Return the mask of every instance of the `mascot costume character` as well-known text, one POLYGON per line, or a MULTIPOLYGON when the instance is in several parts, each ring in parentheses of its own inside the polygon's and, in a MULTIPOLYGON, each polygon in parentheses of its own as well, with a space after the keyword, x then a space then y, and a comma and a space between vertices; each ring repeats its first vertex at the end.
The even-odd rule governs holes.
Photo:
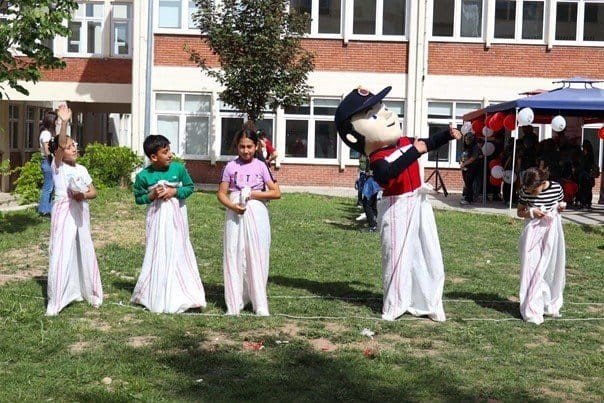
POLYGON ((349 147, 368 156, 374 178, 383 189, 383 197, 378 203, 378 224, 381 240, 384 295, 383 300, 382 318, 391 321, 407 312, 417 316, 426 315, 434 321, 445 321, 445 316, 442 301, 444 281, 444 268, 434 215, 427 197, 428 188, 423 184, 420 174, 420 166, 417 160, 423 153, 436 149, 453 139, 460 139, 462 135, 456 128, 445 129, 426 139, 416 139, 403 136, 397 114, 387 109, 381 101, 392 88, 388 86, 375 95, 362 88, 355 89, 342 100, 335 112, 335 123, 340 136, 349 147))

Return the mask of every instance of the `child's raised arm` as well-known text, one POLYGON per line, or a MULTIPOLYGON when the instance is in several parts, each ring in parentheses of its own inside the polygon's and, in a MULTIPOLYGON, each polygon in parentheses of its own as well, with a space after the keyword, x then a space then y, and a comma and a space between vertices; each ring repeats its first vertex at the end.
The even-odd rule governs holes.
POLYGON ((55 166, 59 167, 62 163, 63 152, 67 145, 67 127, 68 123, 72 116, 72 111, 65 105, 61 105, 58 109, 57 114, 61 121, 61 127, 60 131, 58 135, 58 146, 55 152, 54 161, 55 159, 55 166))

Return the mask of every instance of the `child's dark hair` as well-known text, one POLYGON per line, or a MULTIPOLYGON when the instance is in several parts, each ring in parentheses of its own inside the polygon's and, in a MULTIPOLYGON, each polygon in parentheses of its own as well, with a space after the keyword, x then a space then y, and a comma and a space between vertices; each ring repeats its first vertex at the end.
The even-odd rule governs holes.
MULTIPOLYGON (((53 136, 49 142, 48 145, 49 150, 48 161, 51 162, 53 157, 55 153, 59 147, 59 136, 53 136)), ((72 138, 68 136, 67 138, 68 142, 70 140, 76 142, 72 138)))
POLYGON ((149 158, 151 158, 151 155, 157 154, 157 151, 170 145, 170 141, 166 137, 162 135, 150 135, 144 139, 143 148, 145 155, 149 158))
POLYGON ((547 180, 549 176, 548 172, 535 167, 532 167, 523 172, 522 181, 523 188, 528 189, 533 189, 540 185, 547 180))
POLYGON ((47 130, 51 133, 53 137, 56 135, 56 121, 58 117, 57 113, 54 111, 48 111, 44 116, 41 122, 40 127, 40 131, 47 130))
POLYGON ((247 138, 253 141, 255 145, 258 145, 259 141, 258 135, 256 130, 254 130, 247 128, 243 128, 235 134, 233 145, 236 150, 237 146, 242 138, 247 138))

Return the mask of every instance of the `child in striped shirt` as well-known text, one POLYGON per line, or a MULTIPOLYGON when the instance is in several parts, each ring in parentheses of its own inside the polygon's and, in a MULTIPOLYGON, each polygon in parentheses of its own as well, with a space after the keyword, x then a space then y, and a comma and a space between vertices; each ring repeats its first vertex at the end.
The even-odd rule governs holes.
POLYGON ((560 184, 553 181, 548 181, 548 173, 537 168, 529 168, 523 174, 522 180, 523 186, 520 192, 517 210, 517 215, 525 219, 525 226, 520 238, 519 247, 521 266, 520 301, 520 311, 524 320, 537 324, 542 324, 544 315, 560 317, 560 309, 563 303, 563 292, 565 284, 565 242, 560 212, 564 209, 563 192, 560 184))

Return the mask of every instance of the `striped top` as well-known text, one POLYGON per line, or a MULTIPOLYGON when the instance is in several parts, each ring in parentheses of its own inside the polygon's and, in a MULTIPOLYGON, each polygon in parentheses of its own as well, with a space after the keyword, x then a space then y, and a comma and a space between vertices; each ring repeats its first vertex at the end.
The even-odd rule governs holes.
POLYGON ((549 181, 549 186, 536 195, 525 193, 524 189, 521 189, 519 195, 519 203, 531 207, 536 207, 546 211, 550 211, 554 209, 558 202, 563 201, 563 191, 561 185, 554 181, 549 181))

